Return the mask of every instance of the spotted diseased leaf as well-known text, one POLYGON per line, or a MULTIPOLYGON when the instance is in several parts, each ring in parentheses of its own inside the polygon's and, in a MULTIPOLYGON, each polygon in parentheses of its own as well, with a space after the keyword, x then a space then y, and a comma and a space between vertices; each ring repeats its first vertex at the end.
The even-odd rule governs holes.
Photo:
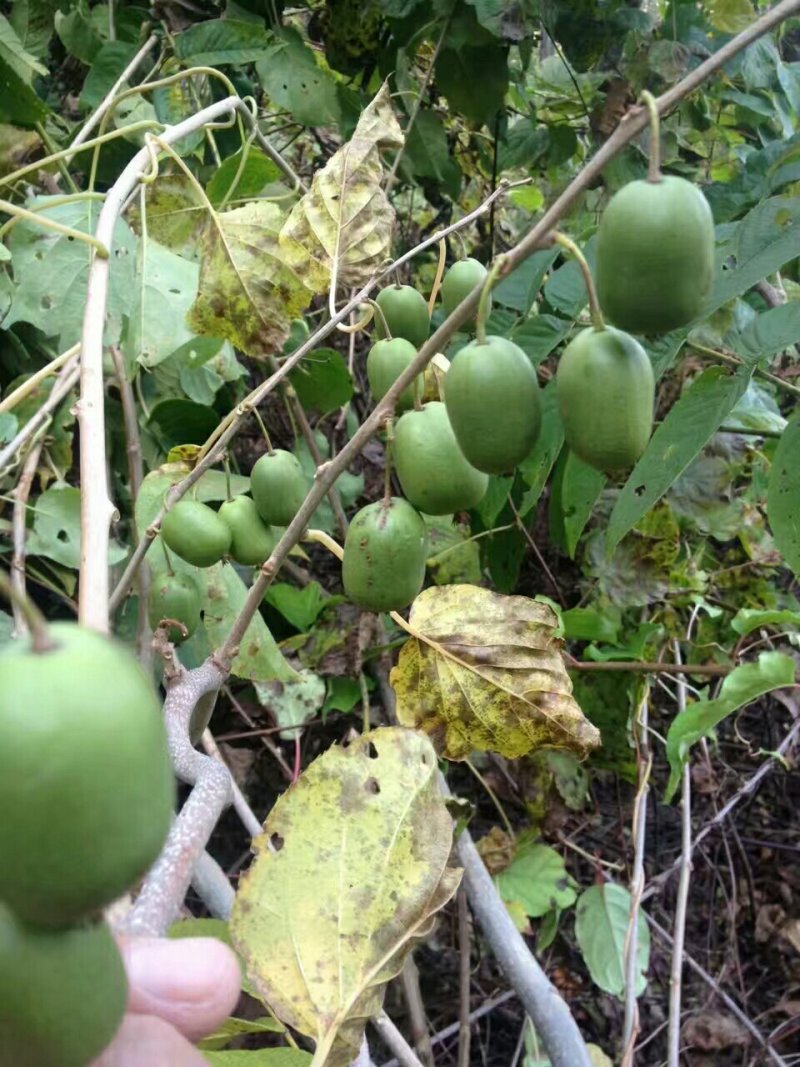
POLYGON ((286 261, 316 293, 328 291, 335 263, 337 285, 360 286, 373 275, 388 253, 396 214, 381 187, 383 171, 380 149, 399 149, 403 144, 403 135, 392 109, 388 85, 384 85, 361 115, 351 140, 341 147, 314 177, 310 191, 294 206, 280 234, 280 245, 286 261))
POLYGON ((462 872, 448 866, 452 843, 452 821, 439 790, 436 755, 425 735, 393 726, 366 733, 346 748, 335 746, 316 759, 274 806, 255 845, 257 859, 239 884, 230 925, 233 941, 255 987, 282 1022, 317 1041, 315 1060, 329 1067, 343 1067, 356 1058, 366 1021, 381 1008, 386 983, 401 970, 406 954, 417 940, 429 934, 436 914, 454 894, 462 872))
POLYGON ((600 743, 599 731, 585 719, 572 694, 572 686, 562 658, 557 615, 548 605, 520 596, 504 596, 476 586, 461 584, 423 590, 412 606, 409 624, 415 635, 405 644, 390 679, 396 694, 399 721, 429 733, 441 755, 453 760, 464 760, 474 749, 489 750, 513 759, 540 748, 566 748, 581 759, 600 743))
POLYGON ((300 274, 287 265, 284 252, 278 241, 278 234, 284 220, 282 211, 276 204, 262 200, 220 214, 210 212, 201 244, 202 252, 198 296, 188 315, 189 326, 199 334, 228 340, 251 357, 265 357, 279 350, 289 334, 292 320, 300 315, 311 300, 313 290, 306 287, 300 274))

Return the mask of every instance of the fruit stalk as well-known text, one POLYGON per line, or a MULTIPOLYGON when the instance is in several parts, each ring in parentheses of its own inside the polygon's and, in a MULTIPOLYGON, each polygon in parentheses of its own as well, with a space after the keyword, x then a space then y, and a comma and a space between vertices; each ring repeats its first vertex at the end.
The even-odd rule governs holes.
POLYGON ((660 118, 656 100, 650 92, 646 90, 640 94, 640 100, 648 110, 651 134, 650 145, 648 175, 648 181, 652 183, 659 183, 662 178, 660 165, 661 161, 660 142, 660 118))
POLYGON ((553 236, 553 241, 569 251, 579 264, 587 290, 592 324, 596 331, 601 331, 605 329, 605 324, 600 307, 592 274, 588 262, 579 247, 571 239, 557 230, 553 236))
POLYGON ((476 317, 476 341, 481 344, 486 343, 486 324, 490 311, 490 297, 491 291, 505 265, 505 257, 498 257, 490 268, 481 290, 476 317))

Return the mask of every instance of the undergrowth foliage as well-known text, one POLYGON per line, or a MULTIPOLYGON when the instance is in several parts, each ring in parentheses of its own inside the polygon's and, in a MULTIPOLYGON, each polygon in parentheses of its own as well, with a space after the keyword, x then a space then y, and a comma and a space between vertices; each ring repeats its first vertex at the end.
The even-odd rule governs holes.
POLYGON ((724 1064, 742 1045, 785 1065, 791 1038, 753 1021, 787 1009, 716 975, 725 945, 694 946, 690 880, 727 883, 727 948, 775 989, 796 980, 798 870, 755 883, 748 834, 771 873, 773 825, 736 836, 740 868, 698 871, 700 843, 797 756, 798 478, 800 27, 796 3, 650 4, 388 0, 206 5, 188 11, 71 0, 0 8, 0 544, 9 611, 0 613, 0 794, 9 813, 0 843, 0 997, 0 1067, 35 1049, 35 1067, 82 1067, 110 1040, 124 1006, 124 977, 100 909, 126 887, 133 894, 118 930, 192 936, 211 930, 234 946, 244 966, 241 1011, 202 1045, 207 1062, 329 1067, 382 1060, 382 1040, 403 1064, 433 1063, 424 1025, 393 1027, 401 983, 417 1016, 443 990, 444 1024, 461 1017, 459 1067, 471 1063, 468 1016, 505 980, 523 1005, 480 1062, 559 1067, 634 1063, 677 1065, 680 1046, 724 1064), (98 707, 98 686, 138 745, 149 745, 128 801, 98 707), (119 810, 147 825, 147 848, 120 859, 119 810), (701 1026, 705 982, 739 1030, 701 1026), (193 787, 168 835, 169 753, 176 778, 193 787), (75 686, 90 745, 59 716, 75 686), (109 977, 105 989, 73 979, 81 952, 109 977), (39 753, 50 769, 49 792, 25 792, 39 753), (64 976, 20 1000, 10 974, 35 987, 44 969, 64 976), (651 811, 683 833, 662 852, 651 811), (197 918, 176 923, 197 862, 195 877, 197 918), (215 825, 232 802, 246 833, 232 819, 202 859, 215 825), (35 729, 51 718, 58 731, 57 760, 35 729), (469 966, 457 977, 449 950, 454 943, 469 966), (736 894, 750 880, 746 922, 736 894), (218 864, 248 867, 232 881, 218 864), (533 958, 547 952, 549 980, 533 958))

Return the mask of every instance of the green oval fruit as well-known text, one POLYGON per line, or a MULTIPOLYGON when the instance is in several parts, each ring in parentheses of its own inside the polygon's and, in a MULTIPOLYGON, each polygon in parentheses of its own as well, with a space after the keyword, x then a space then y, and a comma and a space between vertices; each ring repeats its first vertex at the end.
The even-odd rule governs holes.
POLYGON ((488 487, 488 476, 471 465, 461 452, 443 402, 434 401, 423 406, 421 410, 408 412, 399 419, 395 427, 394 457, 397 474, 406 497, 415 508, 429 515, 449 514, 474 507, 483 497, 488 487))
POLYGON ((241 495, 221 505, 219 515, 229 528, 231 535, 231 556, 238 563, 248 566, 260 565, 269 557, 277 541, 275 533, 262 519, 254 500, 247 496, 241 495))
POLYGON ((197 501, 183 499, 176 504, 166 513, 161 526, 161 535, 167 547, 182 559, 197 567, 208 567, 220 561, 230 548, 230 531, 214 510, 207 505, 197 501))
POLYGON ((185 629, 185 633, 177 626, 169 626, 168 631, 169 640, 176 644, 185 640, 195 632, 200 622, 201 602, 200 592, 195 582, 188 575, 174 574, 161 574, 153 576, 148 598, 148 617, 151 628, 155 630, 165 618, 182 624, 185 629))
POLYGON ((665 175, 658 183, 641 180, 630 182, 612 197, 602 216, 598 232, 595 280, 602 311, 614 325, 624 330, 641 333, 655 333, 668 331, 689 323, 701 313, 711 287, 714 267, 714 228, 711 210, 701 191, 684 178, 665 175))
MULTIPOLYGON (((400 375, 410 364, 415 357, 417 352, 413 345, 403 337, 378 340, 371 348, 367 356, 366 369, 373 400, 376 403, 382 399, 400 375)), ((414 382, 400 394, 396 404, 396 411, 407 410, 413 406, 415 382, 421 399, 424 389, 424 379, 422 375, 418 375, 414 382)))
POLYGON ((8 643, 0 656, 0 898, 24 921, 46 926, 64 926, 93 914, 123 893, 149 868, 159 853, 171 824, 175 790, 162 713, 153 685, 133 656, 124 647, 98 633, 65 621, 49 626, 53 649, 35 653, 28 640, 8 643))
MULTIPOLYGON (((469 257, 454 263, 445 274, 442 284, 441 293, 443 308, 446 316, 450 315, 455 309, 472 291, 476 286, 484 282, 488 273, 486 267, 475 259, 469 257)), ((462 326, 465 331, 474 328, 475 316, 462 326)), ((491 311, 492 299, 490 294, 488 299, 487 312, 491 311)))
MULTIPOLYGON (((430 318, 426 301, 422 295, 409 285, 387 287, 377 294, 377 301, 385 318, 392 338, 404 338, 418 349, 427 339, 430 328, 430 318)), ((380 316, 376 315, 375 324, 375 336, 380 339, 385 336, 380 316)))
POLYGON ((580 332, 561 354, 556 376, 557 397, 568 445, 585 462, 603 471, 623 470, 633 465, 646 449, 652 431, 655 383, 651 363, 642 346, 632 336, 608 326, 601 332, 590 327, 580 332))
POLYGON ((531 451, 541 428, 541 402, 537 375, 524 351, 506 338, 491 335, 483 342, 473 341, 456 353, 444 382, 445 401, 448 416, 460 448, 467 460, 479 470, 493 474, 503 474, 514 469, 531 451))
POLYGON ((122 1021, 127 1001, 127 982, 122 960, 114 939, 105 923, 54 931, 25 926, 4 906, 0 905, 0 1067, 86 1067, 110 1042, 122 1021))
POLYGON ((427 545, 425 525, 421 517, 408 502, 400 498, 392 498, 388 503, 384 500, 365 506, 354 516, 346 535, 342 565, 342 575, 345 594, 354 604, 371 611, 400 610, 412 602, 419 593, 424 582, 427 545))
POLYGON ((279 448, 262 456, 255 465, 251 473, 251 493, 261 519, 269 525, 288 526, 304 502, 308 489, 307 481, 299 461, 293 453, 279 448))

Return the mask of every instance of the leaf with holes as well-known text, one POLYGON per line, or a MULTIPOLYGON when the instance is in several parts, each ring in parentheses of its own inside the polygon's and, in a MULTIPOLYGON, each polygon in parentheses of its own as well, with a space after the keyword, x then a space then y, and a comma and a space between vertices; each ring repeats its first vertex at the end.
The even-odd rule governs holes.
POLYGON ((403 724, 423 730, 433 738, 438 750, 448 759, 463 760, 475 749, 489 750, 513 759, 542 747, 564 748, 583 758, 601 742, 598 731, 585 718, 572 696, 572 686, 562 658, 557 616, 549 605, 520 596, 505 596, 472 585, 461 584, 426 589, 415 599, 408 622, 414 636, 404 645, 390 679, 397 696, 397 715, 403 724))
POLYGON ((798 450, 800 446, 800 409, 797 410, 782 433, 771 468, 768 489, 767 508, 770 525, 777 545, 787 565, 796 575, 800 575, 800 469, 797 462, 798 450))
POLYGON ((287 1025, 316 1040, 315 1060, 329 1067, 343 1067, 356 1057, 366 1022, 380 1009, 387 981, 398 974, 413 943, 430 933, 436 914, 454 894, 462 873, 448 866, 452 843, 452 822, 439 791, 437 759, 429 741, 420 733, 399 728, 382 728, 363 735, 346 748, 335 746, 316 759, 274 806, 255 845, 257 858, 239 884, 231 919, 232 939, 247 968, 249 977, 276 1015, 287 1025))
MULTIPOLYGON (((605 991, 622 999, 625 992, 625 946, 629 924, 631 896, 627 889, 615 884, 608 883, 593 886, 582 894, 577 903, 575 929, 577 942, 595 985, 605 991)), ((637 924, 636 996, 645 990, 650 947, 649 928, 640 909, 637 924)))
POLYGON ((256 73, 276 109, 288 110, 297 123, 307 126, 336 125, 340 120, 340 110, 336 90, 338 85, 331 72, 318 65, 314 50, 305 43, 297 30, 287 26, 277 31, 265 57, 256 63, 256 73))
MULTIPOLYGON (((27 539, 27 554, 43 556, 72 569, 78 569, 80 562, 80 540, 81 522, 79 489, 67 486, 54 486, 40 494, 36 502, 33 527, 27 539)), ((127 554, 127 550, 113 540, 109 546, 108 565, 119 563, 127 554)))
POLYGON ((708 736, 718 724, 735 711, 777 688, 795 686, 795 664, 792 658, 780 652, 769 651, 760 653, 757 661, 741 664, 725 677, 717 699, 711 700, 698 700, 691 704, 672 721, 667 736, 667 755, 670 765, 670 776, 665 793, 665 803, 672 798, 680 782, 682 769, 688 757, 691 746, 702 738, 708 736))
POLYGON ((384 84, 376 96, 362 113, 351 139, 336 152, 322 169, 315 173, 310 190, 294 207, 280 233, 280 247, 287 262, 316 293, 326 292, 335 266, 337 286, 359 286, 373 276, 389 252, 395 213, 381 186, 383 170, 380 154, 381 149, 399 149, 403 144, 403 135, 392 109, 388 85, 384 84))
POLYGON ((290 331, 292 319, 298 317, 312 299, 312 289, 306 287, 307 279, 289 266, 277 236, 285 218, 277 204, 262 199, 223 213, 209 212, 201 246, 202 250, 198 295, 188 315, 189 327, 199 334, 228 340, 251 357, 264 357, 280 350, 290 331))

